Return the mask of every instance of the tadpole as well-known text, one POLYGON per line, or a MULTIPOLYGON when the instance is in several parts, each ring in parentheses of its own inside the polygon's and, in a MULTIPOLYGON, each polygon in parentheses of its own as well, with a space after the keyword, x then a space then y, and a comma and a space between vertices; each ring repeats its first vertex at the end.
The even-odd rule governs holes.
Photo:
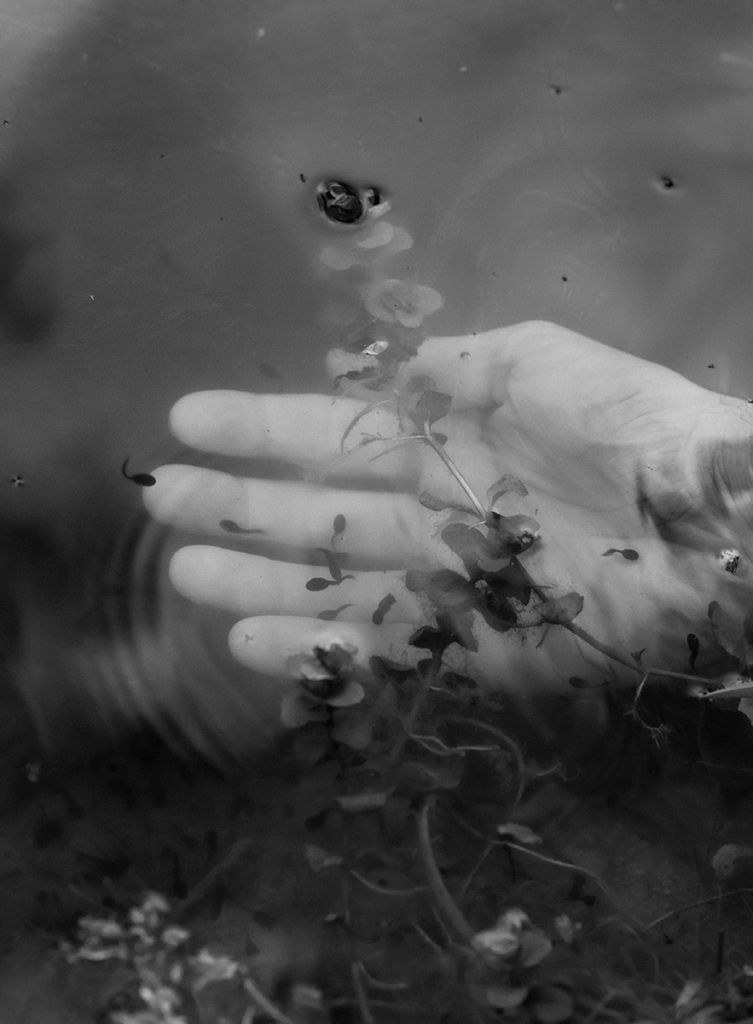
POLYGON ((152 474, 138 472, 131 474, 128 473, 127 468, 130 457, 126 457, 121 468, 122 475, 127 479, 135 483, 140 486, 149 487, 156 484, 156 479, 152 474))

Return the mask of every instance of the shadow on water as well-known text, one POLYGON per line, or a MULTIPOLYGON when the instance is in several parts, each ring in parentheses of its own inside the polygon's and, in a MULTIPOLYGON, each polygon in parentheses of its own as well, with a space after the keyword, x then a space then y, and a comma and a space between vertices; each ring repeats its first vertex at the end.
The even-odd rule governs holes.
MULTIPOLYGON (((48 950, 84 915, 120 915, 148 889, 164 891, 201 944, 216 937, 294 1022, 494 1019, 498 1008, 517 1020, 676 1020, 674 1005, 688 976, 707 978, 677 1013, 694 1024, 743 1019, 752 1004, 738 973, 749 936, 748 896, 712 903, 643 932, 639 926, 726 888, 748 892, 749 723, 673 706, 674 742, 659 754, 640 735, 615 738, 616 772, 603 762, 564 768, 529 738, 505 747, 505 708, 491 708, 487 723, 501 748, 489 755, 489 732, 452 734, 469 749, 462 769, 438 747, 413 759, 379 823, 380 797, 357 754, 280 748, 258 763, 259 733, 271 729, 225 649, 228 616, 200 613, 169 590, 165 561, 183 539, 146 522, 137 488, 122 478, 123 459, 143 473, 176 453, 166 428, 168 409, 185 392, 209 388, 292 392, 326 387, 323 354, 361 326, 361 303, 346 279, 323 268, 319 253, 333 235, 316 210, 315 185, 329 176, 383 187, 414 247, 397 258, 395 276, 431 285, 446 301, 430 322, 436 333, 468 333, 532 318, 548 319, 678 370, 701 385, 746 399, 753 391, 751 323, 753 20, 744 2, 483 2, 351 0, 216 0, 211 6, 168 0, 78 4, 70 19, 55 9, 56 31, 42 31, 48 0, 0 12, 0 38, 18 44, 0 138, 0 613, 4 771, 3 974, 10 992, 0 1012, 14 1022, 114 1020, 116 994, 132 1010, 136 996, 93 964, 52 963, 48 950), (455 932, 438 878, 445 877, 476 932, 520 904, 542 928, 561 917, 551 973, 518 977, 506 959, 494 961, 496 989, 455 932), (437 792, 449 794, 433 837, 442 869, 437 877, 413 826, 437 792), (516 845, 546 850, 543 859, 484 843, 500 806, 516 811, 516 845), (374 804, 341 820, 327 810, 338 771, 374 804), (442 923, 421 901, 427 873, 442 923), (415 964, 416 992, 406 993, 406 964, 415 964), (518 800, 516 772, 526 776, 527 797, 518 800), (328 871, 351 887, 344 902, 328 871), (728 846, 728 873, 712 856, 728 846), (38 751, 40 736, 60 760, 38 751)), ((221 1007, 197 1001, 185 1020, 247 1020, 237 991, 221 1007)))

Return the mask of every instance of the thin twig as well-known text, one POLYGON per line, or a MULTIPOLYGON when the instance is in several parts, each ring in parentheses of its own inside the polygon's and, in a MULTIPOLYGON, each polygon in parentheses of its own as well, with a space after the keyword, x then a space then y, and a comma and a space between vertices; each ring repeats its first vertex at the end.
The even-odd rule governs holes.
POLYGON ((704 898, 694 902, 672 910, 655 919, 643 926, 644 931, 648 931, 658 926, 666 921, 687 911, 731 897, 743 895, 749 895, 753 894, 753 888, 749 887, 735 890, 720 892, 712 896, 704 898))
POLYGON ((429 828, 429 811, 434 797, 429 797, 423 804, 419 813, 418 826, 419 851, 432 893, 437 903, 437 908, 445 920, 465 942, 470 943, 475 934, 469 923, 452 898, 444 883, 434 857, 429 828))
POLYGON ((486 521, 486 510, 467 481, 462 473, 446 451, 431 435, 428 422, 425 426, 425 433, 422 439, 432 448, 448 469, 469 498, 480 517, 486 521))
POLYGON ((261 990, 252 979, 247 977, 243 979, 243 986, 246 992, 255 1004, 266 1014, 279 1024, 294 1024, 293 1020, 274 1005, 261 990))

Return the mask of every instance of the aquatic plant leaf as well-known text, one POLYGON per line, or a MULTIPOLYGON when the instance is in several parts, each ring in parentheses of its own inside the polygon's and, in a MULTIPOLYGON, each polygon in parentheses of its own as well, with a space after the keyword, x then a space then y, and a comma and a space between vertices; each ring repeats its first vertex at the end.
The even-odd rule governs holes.
POLYGON ((348 680, 344 684, 337 692, 325 698, 325 702, 328 706, 338 708, 348 707, 359 703, 364 699, 365 693, 363 686, 354 680, 348 680))
POLYGON ((534 1021, 538 1024, 560 1024, 572 1018, 575 1012, 575 1005, 572 997, 566 989, 558 985, 541 985, 534 988, 531 993, 527 1006, 534 1021))
POLYGON ((492 511, 489 524, 495 532, 498 549, 495 554, 519 554, 529 549, 540 536, 541 529, 538 521, 531 517, 522 515, 504 516, 492 511))
POLYGON ((445 499, 439 498, 427 491, 423 491, 418 495, 418 500, 421 505, 433 511, 441 511, 449 509, 467 513, 474 514, 475 510, 469 505, 465 505, 445 499))
POLYGON ((244 528, 234 521, 229 519, 221 519, 219 523, 220 528, 226 532, 234 534, 256 534, 263 533, 266 531, 261 528, 244 528))
POLYGON ((431 438, 440 445, 444 446, 449 439, 449 435, 437 432, 431 432, 431 438))
POLYGON ((418 374, 410 377, 404 387, 405 394, 407 395, 424 393, 428 390, 436 390, 436 382, 431 376, 423 374, 418 374))
POLYGON ((384 806, 390 794, 386 792, 379 792, 369 791, 358 794, 344 795, 335 797, 335 801, 340 808, 347 813, 360 813, 368 811, 378 810, 384 806))
POLYGON ((305 859, 309 867, 317 873, 323 870, 333 867, 339 867, 343 865, 343 858, 336 854, 331 853, 313 844, 306 844, 304 850, 305 859))
POLYGON ((491 511, 497 500, 505 494, 512 492, 517 494, 522 497, 527 496, 529 492, 521 480, 515 476, 510 474, 504 474, 487 489, 487 497, 491 511))
POLYGON ((460 608, 469 608, 476 598, 476 592, 472 584, 461 575, 449 569, 441 569, 436 571, 418 570, 408 570, 405 580, 407 589, 412 592, 425 594, 440 609, 460 608))
POLYGON ((300 689, 284 696, 281 702, 281 712, 280 716, 282 724, 292 729, 298 728, 307 724, 326 721, 328 714, 327 708, 300 689))
POLYGON ((551 599, 541 604, 538 610, 543 620, 550 623, 559 624, 570 622, 582 611, 584 603, 583 596, 575 592, 570 592, 558 598, 551 599))
POLYGON ((330 609, 320 612, 317 616, 318 619, 326 621, 334 621, 341 612, 347 608, 352 606, 352 603, 346 603, 334 609, 330 609))
POLYGON ((346 712, 339 712, 331 730, 331 736, 334 741, 345 745, 354 750, 364 750, 369 746, 372 736, 372 729, 370 720, 362 713, 354 714, 346 712))
POLYGON ((446 671, 440 678, 440 683, 452 691, 456 691, 464 689, 469 689, 474 690, 478 688, 478 684, 473 678, 451 671, 446 671))
POLYGON ((153 475, 139 472, 131 474, 127 471, 127 468, 130 457, 127 457, 124 461, 121 468, 121 472, 124 477, 139 486, 148 487, 155 485, 157 481, 153 475))
POLYGON ((534 845, 542 842, 542 838, 527 826, 511 822, 507 822, 497 826, 497 833, 503 837, 508 837, 519 843, 527 845, 534 845))
POLYGON ((349 642, 334 641, 326 647, 318 646, 314 647, 314 653, 320 665, 333 676, 337 676, 355 671, 354 658, 359 648, 349 642))
POLYGON ((431 425, 448 414, 452 404, 452 397, 444 393, 432 390, 426 390, 421 393, 414 404, 410 415, 419 429, 423 429, 426 424, 431 425))
POLYGON ((438 612, 437 617, 437 622, 440 629, 454 642, 468 650, 473 651, 478 651, 478 643, 472 627, 472 614, 470 610, 466 611, 455 609, 448 612, 438 612))
POLYGON ((529 994, 529 987, 521 985, 515 986, 498 983, 485 986, 484 995, 486 1004, 493 1008, 512 1012, 522 1006, 529 994))
POLYGON ((725 844, 719 847, 711 859, 712 867, 717 878, 721 880, 729 880, 744 866, 750 867, 751 861, 753 861, 753 847, 739 844, 725 844))
POLYGON ((409 645, 428 650, 436 654, 441 654, 449 646, 454 642, 454 638, 442 630, 429 626, 422 626, 414 632, 408 640, 409 645))
POLYGON ((532 591, 531 583, 528 575, 522 565, 516 560, 510 560, 504 568, 497 572, 484 572, 483 578, 488 588, 496 594, 519 602, 524 606, 529 603, 532 591))
POLYGON ((372 622, 377 625, 381 625, 386 615, 396 602, 396 598, 390 592, 380 601, 376 609, 372 615, 372 622))
POLYGON ((543 931, 537 928, 523 929, 520 938, 520 945, 518 959, 520 967, 525 968, 535 966, 552 952, 552 942, 543 931))
POLYGON ((460 557, 469 575, 474 576, 480 559, 495 557, 497 553, 492 551, 486 538, 479 530, 461 523, 450 523, 441 531, 441 538, 446 545, 460 557))
POLYGON ((414 669, 378 655, 370 656, 369 663, 369 667, 372 674, 379 680, 383 682, 391 681, 398 684, 402 684, 406 678, 414 675, 414 669))

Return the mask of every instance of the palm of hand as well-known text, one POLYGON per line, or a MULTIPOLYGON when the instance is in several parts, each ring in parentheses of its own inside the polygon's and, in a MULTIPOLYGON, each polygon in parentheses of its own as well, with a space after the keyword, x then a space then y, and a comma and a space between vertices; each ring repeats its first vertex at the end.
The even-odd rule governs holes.
MULTIPOLYGON (((574 630, 521 613, 521 627, 500 632, 476 614, 473 623, 477 651, 450 648, 448 659, 483 682, 518 695, 567 693, 569 675, 607 674, 604 653, 576 635, 578 629, 613 647, 628 666, 631 651, 646 647, 649 664, 687 662, 686 634, 704 634, 705 609, 711 599, 740 612, 751 594, 743 576, 723 572, 716 555, 726 546, 745 550, 748 482, 740 455, 753 433, 753 415, 745 403, 704 391, 673 372, 613 350, 550 324, 531 323, 474 337, 430 340, 399 371, 394 387, 401 392, 412 377, 429 375, 436 391, 452 396, 452 410, 431 428, 448 436, 444 448, 485 506, 486 492, 503 476, 523 484, 504 488, 494 507, 505 516, 524 515, 539 521, 542 537, 519 559, 545 601, 575 591, 585 598, 574 630)), ((236 659, 263 674, 285 678, 289 657, 335 638, 353 643, 364 662, 374 652, 402 660, 420 655, 406 643, 417 626, 431 619, 433 608, 424 595, 406 587, 406 567, 464 569, 440 534, 449 517, 473 526, 474 516, 427 509, 416 496, 427 491, 435 504, 469 502, 437 450, 424 440, 396 443, 406 426, 392 403, 351 397, 242 395, 234 392, 207 392, 185 397, 173 409, 172 430, 185 444, 223 455, 270 458, 307 468, 309 480, 250 480, 186 466, 161 467, 145 500, 156 518, 227 541, 228 523, 246 550, 231 550, 211 544, 181 549, 172 562, 172 580, 192 600, 228 609, 241 618, 229 638, 236 659)), ((332 355, 332 371, 343 368, 343 356, 332 355)))

